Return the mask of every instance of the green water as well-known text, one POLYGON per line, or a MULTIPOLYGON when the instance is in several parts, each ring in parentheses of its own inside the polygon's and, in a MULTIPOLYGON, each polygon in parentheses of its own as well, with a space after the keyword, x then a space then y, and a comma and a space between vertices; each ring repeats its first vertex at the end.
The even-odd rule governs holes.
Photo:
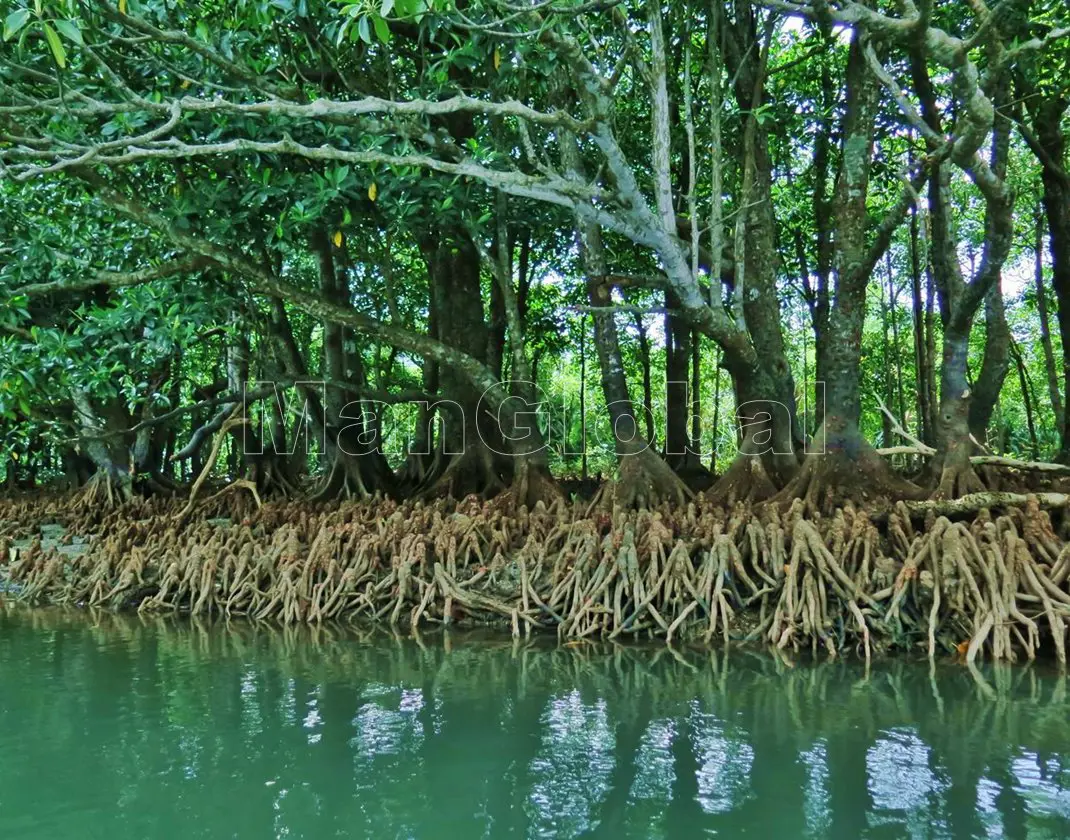
POLYGON ((364 838, 630 837, 695 838, 1070 837, 1070 707, 1065 680, 1036 667, 969 672, 957 666, 896 661, 865 670, 859 663, 788 664, 766 656, 638 649, 516 647, 510 642, 426 635, 420 642, 358 631, 279 631, 0 608, 0 838, 364 838))

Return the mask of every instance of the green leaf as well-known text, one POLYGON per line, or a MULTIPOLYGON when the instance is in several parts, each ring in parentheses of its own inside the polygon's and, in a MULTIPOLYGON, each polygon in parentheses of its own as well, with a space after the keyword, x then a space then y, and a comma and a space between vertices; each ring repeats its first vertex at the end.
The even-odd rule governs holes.
POLYGON ((380 9, 380 15, 384 18, 388 17, 395 5, 395 0, 383 0, 380 9))
POLYGON ((374 26, 376 34, 380 41, 385 44, 390 42, 391 37, 391 33, 387 23, 381 16, 375 16, 373 19, 374 26))
POLYGON ((3 36, 3 40, 8 40, 20 31, 28 21, 31 11, 27 8, 20 8, 8 15, 4 23, 3 36))
POLYGON ((358 23, 358 33, 361 40, 370 45, 372 42, 369 24, 367 16, 361 17, 358 23))
POLYGON ((81 31, 76 21, 72 20, 55 20, 55 29, 68 40, 79 45, 83 45, 84 43, 81 31))
POLYGON ((43 22, 42 25, 46 39, 50 48, 57 65, 61 69, 65 68, 66 64, 66 53, 58 35, 54 29, 47 22, 43 22))
POLYGON ((348 29, 349 20, 346 20, 339 26, 335 42, 336 47, 340 46, 348 29))

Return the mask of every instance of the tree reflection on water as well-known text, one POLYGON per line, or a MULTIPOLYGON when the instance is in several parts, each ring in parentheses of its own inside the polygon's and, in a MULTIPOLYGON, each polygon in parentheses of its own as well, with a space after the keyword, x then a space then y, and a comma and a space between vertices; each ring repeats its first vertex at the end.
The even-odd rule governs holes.
POLYGON ((968 670, 962 666, 895 659, 866 666, 856 662, 794 663, 755 651, 578 646, 440 634, 411 638, 357 628, 270 628, 0 607, 0 835, 33 837, 80 836, 87 820, 101 836, 471 837, 981 837, 1050 838, 1070 836, 1070 712, 1065 679, 1039 665, 968 670))

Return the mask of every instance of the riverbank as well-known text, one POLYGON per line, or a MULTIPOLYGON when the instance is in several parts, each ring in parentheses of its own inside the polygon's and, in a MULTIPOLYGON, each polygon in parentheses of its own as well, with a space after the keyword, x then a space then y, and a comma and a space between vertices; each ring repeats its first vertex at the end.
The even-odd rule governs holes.
POLYGON ((921 515, 903 505, 872 515, 848 506, 829 517, 805 516, 801 506, 723 509, 700 500, 685 507, 589 514, 583 503, 516 509, 491 502, 268 504, 258 509, 244 497, 228 495, 190 512, 180 502, 142 498, 110 510, 80 505, 75 499, 42 497, 0 500, 0 578, 26 602, 205 616, 239 616, 288 624, 368 620, 396 627, 443 625, 503 627, 517 637, 549 631, 564 641, 657 639, 669 642, 768 644, 782 650, 869 655, 896 650, 1013 662, 1048 655, 1065 668, 1065 636, 1070 614, 1070 557, 1062 509, 1042 510, 1039 501, 957 517, 921 515))

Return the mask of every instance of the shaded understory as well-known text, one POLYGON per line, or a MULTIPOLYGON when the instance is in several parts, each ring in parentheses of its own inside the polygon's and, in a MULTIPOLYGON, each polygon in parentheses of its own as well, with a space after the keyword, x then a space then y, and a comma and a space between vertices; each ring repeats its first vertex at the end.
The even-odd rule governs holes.
POLYGON ((684 506, 638 511, 589 512, 584 503, 516 508, 499 502, 441 500, 431 503, 255 504, 230 493, 190 511, 176 501, 136 499, 110 511, 66 498, 35 497, 0 501, 0 582, 24 601, 211 616, 239 616, 289 623, 371 619, 394 625, 495 624, 517 635, 549 630, 563 639, 646 639, 769 643, 781 649, 865 654, 885 650, 910 650, 1012 661, 1050 654, 1065 666, 1065 636, 1070 614, 1070 547, 1064 510, 1043 511, 1035 495, 1022 505, 960 515, 953 519, 902 503, 873 515, 846 506, 828 517, 804 515, 801 503, 725 509, 699 498, 684 506))

